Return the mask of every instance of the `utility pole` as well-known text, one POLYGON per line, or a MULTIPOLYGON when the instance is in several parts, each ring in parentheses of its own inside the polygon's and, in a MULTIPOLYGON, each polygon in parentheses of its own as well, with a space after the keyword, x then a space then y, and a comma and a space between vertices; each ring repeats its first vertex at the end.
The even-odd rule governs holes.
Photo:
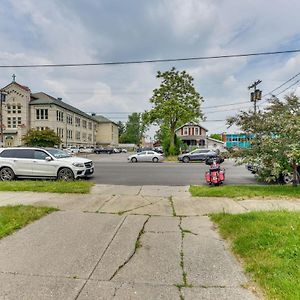
POLYGON ((259 100, 261 100, 262 91, 256 88, 258 84, 259 84, 263 81, 260 80, 258 80, 256 81, 248 87, 249 90, 253 88, 255 89, 253 90, 255 91, 251 92, 250 97, 250 101, 253 102, 254 102, 254 114, 256 114, 257 108, 256 102, 259 100))
POLYGON ((1 89, 0 91, 0 119, 1 119, 0 123, 1 129, 0 128, 1 132, 1 147, 5 146, 4 145, 3 130, 3 109, 2 105, 4 101, 5 103, 7 93, 2 91, 1 89))

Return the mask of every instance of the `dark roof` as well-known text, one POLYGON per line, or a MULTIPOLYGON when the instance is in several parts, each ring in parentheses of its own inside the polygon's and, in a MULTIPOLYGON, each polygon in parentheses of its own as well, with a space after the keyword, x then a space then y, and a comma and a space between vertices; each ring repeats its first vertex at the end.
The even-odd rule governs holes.
POLYGON ((95 119, 100 123, 112 123, 118 126, 118 124, 116 124, 116 123, 101 115, 93 115, 94 120, 95 119))
POLYGON ((190 122, 186 123, 176 129, 176 131, 184 127, 185 126, 197 126, 202 128, 207 131, 208 131, 206 128, 195 122, 190 122))
POLYGON ((92 121, 96 121, 98 120, 94 117, 85 113, 78 109, 66 103, 61 100, 55 98, 43 92, 37 92, 39 93, 35 93, 31 94, 31 98, 30 105, 40 105, 53 104, 73 112, 78 114, 89 119, 94 120, 92 121))

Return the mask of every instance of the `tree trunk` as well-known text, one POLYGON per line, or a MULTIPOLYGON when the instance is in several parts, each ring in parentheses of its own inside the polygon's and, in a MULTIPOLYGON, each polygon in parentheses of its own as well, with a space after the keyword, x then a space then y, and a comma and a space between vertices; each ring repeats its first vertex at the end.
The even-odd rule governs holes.
POLYGON ((297 165, 295 161, 293 163, 293 186, 297 186, 299 182, 297 167, 297 165))

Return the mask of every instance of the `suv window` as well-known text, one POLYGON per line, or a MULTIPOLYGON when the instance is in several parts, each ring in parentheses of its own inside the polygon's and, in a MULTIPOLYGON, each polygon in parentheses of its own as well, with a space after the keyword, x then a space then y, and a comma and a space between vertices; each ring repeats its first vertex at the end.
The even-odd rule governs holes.
POLYGON ((8 150, 4 150, 0 153, 0 157, 15 158, 25 158, 32 159, 33 157, 33 150, 29 149, 6 149, 8 150))
POLYGON ((43 151, 37 150, 35 150, 34 153, 34 159, 45 160, 46 157, 49 156, 48 154, 43 151))

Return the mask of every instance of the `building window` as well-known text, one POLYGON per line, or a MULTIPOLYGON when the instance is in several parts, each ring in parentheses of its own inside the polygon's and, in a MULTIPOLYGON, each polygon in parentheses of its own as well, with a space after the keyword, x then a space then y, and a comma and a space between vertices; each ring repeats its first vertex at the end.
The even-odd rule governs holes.
POLYGON ((22 124, 21 119, 21 117, 19 117, 18 116, 17 121, 18 126, 20 126, 22 124))
POLYGON ((19 115, 22 111, 21 110, 21 106, 22 105, 18 104, 17 108, 17 112, 19 115))
POLYGON ((80 132, 78 131, 76 131, 76 140, 80 140, 80 132))
POLYGON ((12 107, 12 113, 15 114, 16 112, 16 106, 14 104, 12 107))
POLYGON ((67 130, 67 138, 69 139, 73 139, 73 137, 72 130, 67 130))
POLYGON ((7 120, 7 127, 10 128, 11 128, 11 117, 8 117, 7 120))
POLYGON ((11 113, 11 106, 9 105, 7 105, 7 113, 11 114, 9 113, 11 113))
POLYGON ((185 127, 183 129, 183 135, 188 135, 188 129, 189 128, 185 127))
POLYGON ((59 122, 63 122, 63 112, 58 110, 56 112, 57 121, 59 122))
POLYGON ((194 133, 195 135, 199 135, 199 128, 197 127, 194 128, 194 133))
POLYGON ((60 136, 58 137, 63 138, 64 136, 64 130, 61 128, 57 128, 57 136, 60 136))
POLYGON ((48 109, 36 109, 36 119, 39 120, 48 120, 48 109))
POLYGON ((73 116, 68 114, 67 115, 67 124, 68 124, 72 125, 73 123, 73 116))
POLYGON ((75 125, 76 127, 80 127, 80 118, 79 117, 75 117, 75 125))
POLYGON ((82 126, 83 128, 87 128, 87 121, 85 120, 82 121, 82 126))
POLYGON ((92 141, 92 134, 88 134, 88 140, 89 142, 92 141))
POLYGON ((17 124, 16 117, 12 117, 12 128, 16 128, 17 126, 17 124))
POLYGON ((88 129, 91 130, 92 130, 92 122, 89 122, 88 125, 88 129))
POLYGON ((86 133, 83 133, 82 136, 83 141, 86 141, 86 133))

